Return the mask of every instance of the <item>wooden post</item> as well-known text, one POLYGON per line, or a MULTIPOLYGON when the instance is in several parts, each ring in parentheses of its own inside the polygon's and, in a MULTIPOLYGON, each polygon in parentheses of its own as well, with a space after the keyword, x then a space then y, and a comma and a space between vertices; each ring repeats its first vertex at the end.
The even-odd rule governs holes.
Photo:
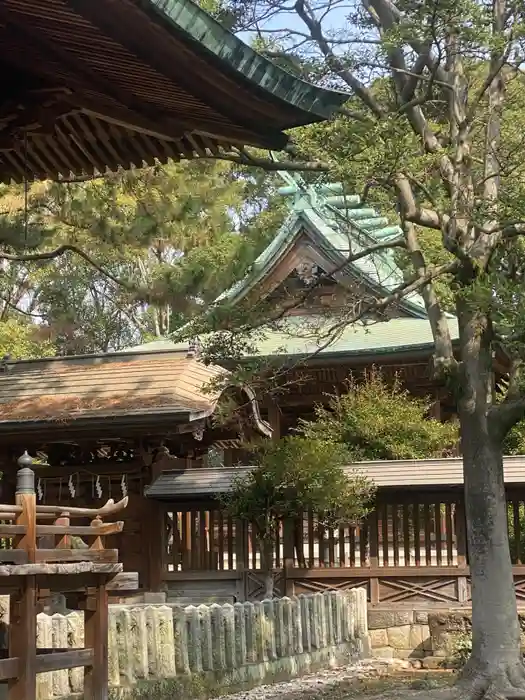
MULTIPOLYGON (((10 601, 9 657, 19 658, 19 670, 18 677, 8 682, 8 700, 36 700, 36 576, 28 576, 23 578, 19 593, 11 596, 10 601)), ((26 451, 18 461, 20 468, 17 474, 17 488, 15 496, 16 505, 21 506, 22 512, 17 516, 16 524, 25 527, 26 533, 15 538, 15 548, 26 550, 29 563, 35 563, 36 555, 36 496, 34 488, 34 473, 31 468, 32 460, 26 451)))
MULTIPOLYGON (((146 545, 145 550, 149 553, 148 579, 147 584, 151 592, 161 592, 164 578, 164 573, 167 569, 167 552, 165 530, 165 523, 166 511, 162 506, 153 501, 149 501, 146 508, 148 525, 145 529, 143 537, 146 545)), ((176 528, 178 529, 177 513, 174 511, 173 520, 173 533, 174 543, 177 536, 176 528)))
MULTIPOLYGON (((455 514, 455 522, 457 549, 457 565, 459 570, 467 568, 468 564, 467 539, 466 526, 466 517, 464 505, 463 496, 461 496, 456 503, 455 514)), ((458 602, 461 604, 466 604, 468 600, 468 588, 466 575, 458 575, 457 590, 458 602)))
POLYGON ((88 597, 85 613, 85 649, 93 649, 93 664, 84 668, 84 698, 91 700, 107 700, 108 696, 108 599, 105 584, 101 581, 96 589, 95 595, 88 597))
MULTIPOLYGON (((378 554, 379 548, 378 525, 378 514, 375 509, 370 515, 368 519, 369 525, 369 545, 370 567, 373 570, 377 571, 379 564, 379 558, 378 554)), ((375 574, 370 579, 370 604, 379 604, 379 579, 375 574)))

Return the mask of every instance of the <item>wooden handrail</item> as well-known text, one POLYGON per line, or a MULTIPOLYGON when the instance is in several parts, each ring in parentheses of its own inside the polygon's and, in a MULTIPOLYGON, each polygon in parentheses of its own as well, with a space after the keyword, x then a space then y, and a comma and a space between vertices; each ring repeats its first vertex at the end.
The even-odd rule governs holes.
POLYGON ((53 514, 56 516, 66 513, 71 517, 85 517, 89 518, 106 517, 113 515, 125 509, 128 503, 128 496, 115 503, 113 499, 109 499, 104 506, 97 509, 65 506, 43 505, 37 505, 36 510, 37 518, 41 517, 47 514, 53 514))

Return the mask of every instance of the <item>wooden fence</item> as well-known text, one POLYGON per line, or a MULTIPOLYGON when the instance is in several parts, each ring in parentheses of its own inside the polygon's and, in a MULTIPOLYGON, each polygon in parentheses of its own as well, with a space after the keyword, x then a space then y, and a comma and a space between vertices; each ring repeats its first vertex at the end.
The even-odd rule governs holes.
MULTIPOLYGON (((327 528, 314 513, 306 513, 296 521, 282 523, 275 537, 273 560, 276 578, 282 591, 291 594, 332 589, 344 590, 355 587, 366 587, 372 604, 429 605, 468 605, 470 601, 470 585, 463 499, 458 490, 446 492, 411 493, 393 492, 380 493, 375 509, 366 521, 357 526, 346 525, 336 529, 327 528)), ((240 581, 247 577, 254 581, 261 578, 263 563, 254 525, 229 518, 213 503, 167 508, 165 515, 165 540, 162 578, 171 585, 201 578, 240 581)), ((525 601, 525 567, 521 565, 525 557, 525 491, 508 493, 508 519, 511 555, 514 566, 518 599, 525 601)), ((259 595, 263 585, 244 586, 236 583, 237 597, 259 595)))

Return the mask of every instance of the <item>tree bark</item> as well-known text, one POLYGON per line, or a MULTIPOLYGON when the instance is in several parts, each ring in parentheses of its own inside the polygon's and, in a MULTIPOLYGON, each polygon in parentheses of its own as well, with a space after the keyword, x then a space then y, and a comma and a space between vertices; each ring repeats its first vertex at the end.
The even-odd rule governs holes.
POLYGON ((261 542, 261 567, 264 572, 264 577, 265 599, 272 599, 274 595, 273 561, 273 542, 266 539, 261 542))
POLYGON ((501 439, 492 432, 488 417, 492 401, 493 385, 491 336, 492 330, 487 316, 475 308, 474 302, 462 300, 458 304, 458 316, 460 331, 461 367, 459 411, 463 460, 469 558, 472 586, 472 654, 459 679, 459 688, 467 691, 465 697, 518 697, 525 696, 525 673, 520 654, 520 633, 507 530, 507 510, 504 483, 501 439))

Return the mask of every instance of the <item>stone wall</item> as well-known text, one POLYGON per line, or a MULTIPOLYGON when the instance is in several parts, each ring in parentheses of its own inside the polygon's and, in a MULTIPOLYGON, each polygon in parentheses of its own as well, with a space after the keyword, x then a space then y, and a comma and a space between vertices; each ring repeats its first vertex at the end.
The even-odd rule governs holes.
MULTIPOLYGON (((457 661, 457 642, 471 633, 471 609, 437 610, 426 611, 418 610, 382 610, 373 608, 368 610, 368 624, 372 655, 379 658, 399 660, 399 665, 415 668, 435 669, 445 667, 453 667, 457 661)), ((525 647, 525 612, 521 611, 519 616, 522 633, 522 647, 525 647)))
MULTIPOLYGON (((164 605, 110 606, 109 657, 109 687, 126 689, 141 681, 188 675, 204 674, 224 684, 255 684, 269 681, 277 677, 293 676, 367 655, 369 650, 365 591, 354 590, 343 593, 335 592, 252 603, 243 603, 180 608, 164 605)), ((72 612, 67 614, 39 615, 37 621, 39 647, 83 647, 83 617, 81 613, 72 612)), ((81 692, 83 683, 83 668, 41 674, 38 678, 38 700, 50 700, 81 692)))

